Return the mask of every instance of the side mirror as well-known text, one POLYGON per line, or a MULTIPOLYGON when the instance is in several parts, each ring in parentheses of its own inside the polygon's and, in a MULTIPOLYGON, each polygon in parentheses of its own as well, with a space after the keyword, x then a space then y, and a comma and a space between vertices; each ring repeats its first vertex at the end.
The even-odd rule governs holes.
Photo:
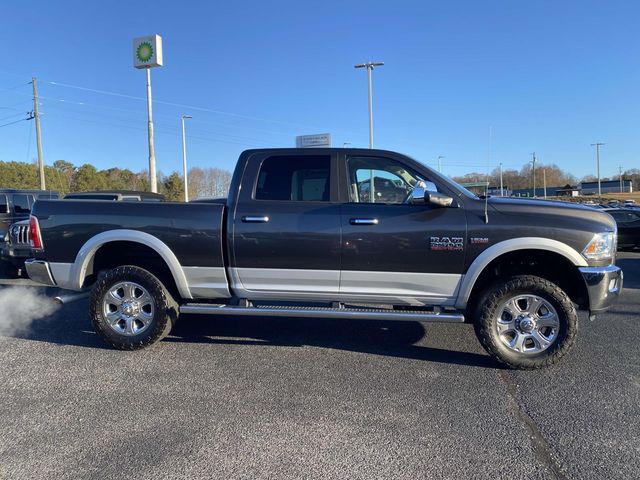
POLYGON ((425 202, 434 205, 442 207, 450 207, 453 202, 453 198, 447 195, 438 192, 428 191, 426 193, 426 197, 425 202))
POLYGON ((425 205, 426 201, 427 192, 423 186, 418 185, 413 188, 411 195, 411 203, 415 205, 425 205))

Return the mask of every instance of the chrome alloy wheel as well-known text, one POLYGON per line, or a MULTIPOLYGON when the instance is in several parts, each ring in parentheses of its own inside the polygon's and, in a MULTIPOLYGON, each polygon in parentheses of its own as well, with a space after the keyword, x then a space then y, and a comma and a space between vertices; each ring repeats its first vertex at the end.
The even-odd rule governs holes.
POLYGON ((512 296, 497 309, 497 316, 496 329, 499 337, 503 344, 513 351, 524 354, 535 354, 543 351, 553 344, 557 337, 560 323, 557 311, 548 301, 536 295, 530 294, 512 296))
POLYGON ((112 286, 106 293, 103 298, 102 305, 103 314, 109 325, 114 331, 121 335, 129 336, 138 334, 144 331, 150 324, 154 317, 155 306, 152 298, 145 288, 138 284, 133 282, 121 282, 112 286))

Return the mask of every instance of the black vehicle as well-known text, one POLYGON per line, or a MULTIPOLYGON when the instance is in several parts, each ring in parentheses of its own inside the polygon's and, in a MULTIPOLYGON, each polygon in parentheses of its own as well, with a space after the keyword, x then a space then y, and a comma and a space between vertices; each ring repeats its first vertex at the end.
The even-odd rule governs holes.
POLYGON ((157 202, 164 201, 165 199, 164 195, 156 193, 124 190, 115 190, 111 191, 95 191, 70 193, 64 196, 64 200, 94 200, 117 201, 134 201, 157 202))
POLYGON ((59 194, 55 191, 24 189, 0 189, 0 261, 15 268, 20 269, 24 266, 24 259, 31 257, 31 250, 28 243, 24 246, 20 246, 15 249, 10 245, 11 232, 17 233, 18 228, 22 231, 23 226, 12 228, 14 224, 28 219, 33 205, 38 198, 57 199, 59 194))
POLYGON ((628 208, 620 208, 616 209, 610 209, 604 210, 615 219, 618 230, 618 249, 631 249, 640 247, 640 210, 628 208))
POLYGON ((16 189, 0 189, 0 241, 4 238, 10 226, 16 222, 24 219, 28 219, 32 206, 38 198, 58 199, 58 193, 54 191, 40 190, 16 189))
POLYGON ((479 340, 490 354, 512 368, 539 368, 556 362, 569 351, 577 336, 577 308, 587 309, 592 317, 608 309, 622 291, 622 272, 615 264, 616 224, 610 215, 590 208, 559 202, 523 199, 477 197, 434 170, 398 153, 369 149, 262 149, 245 151, 239 158, 225 203, 164 203, 160 204, 57 201, 38 201, 30 219, 36 258, 26 262, 28 273, 33 280, 91 294, 90 314, 94 328, 105 341, 117 349, 133 350, 151 345, 168 334, 180 313, 219 315, 281 316, 474 323, 479 340))
MULTIPOLYGON (((22 216, 27 219, 17 222, 10 226, 4 237, 4 244, 0 244, 0 259, 11 265, 16 270, 18 275, 22 274, 25 260, 33 256, 30 238, 28 214, 22 216)), ((64 200, 91 200, 114 201, 136 201, 155 202, 164 201, 164 195, 155 193, 123 190, 108 191, 80 192, 68 194, 64 197, 64 200)), ((57 193, 45 194, 45 198, 58 198, 57 193)), ((29 195, 30 206, 33 205, 33 195, 29 195)), ((41 190, 37 192, 40 194, 39 199, 42 195, 41 190)))

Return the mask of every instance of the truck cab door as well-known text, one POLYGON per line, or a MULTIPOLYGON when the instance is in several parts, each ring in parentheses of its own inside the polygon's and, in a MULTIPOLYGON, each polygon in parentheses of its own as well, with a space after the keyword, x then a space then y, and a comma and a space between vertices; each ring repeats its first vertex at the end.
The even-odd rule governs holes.
POLYGON ((232 242, 229 274, 235 294, 241 298, 260 299, 276 298, 283 299, 312 295, 335 294, 339 291, 340 266, 340 205, 337 199, 337 172, 335 155, 327 150, 300 154, 294 151, 278 153, 256 153, 248 158, 231 223, 232 242))
POLYGON ((348 155, 340 162, 344 192, 341 216, 342 236, 342 267, 340 289, 341 295, 397 302, 416 305, 425 304, 445 305, 453 303, 462 277, 466 231, 466 216, 461 204, 455 198, 450 208, 426 203, 413 204, 412 191, 416 185, 444 193, 445 186, 439 186, 430 179, 426 167, 419 170, 403 161, 402 157, 383 156, 371 153, 348 155))

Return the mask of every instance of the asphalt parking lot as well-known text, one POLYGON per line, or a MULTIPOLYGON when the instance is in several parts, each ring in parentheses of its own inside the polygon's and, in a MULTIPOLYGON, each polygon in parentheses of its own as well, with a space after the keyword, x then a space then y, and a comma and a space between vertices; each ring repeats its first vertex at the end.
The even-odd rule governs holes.
MULTIPOLYGON (((0 479, 172 478, 284 478, 405 479, 428 478, 638 478, 640 464, 640 253, 625 253, 618 261, 625 271, 625 292, 618 305, 592 323, 582 315, 578 342, 569 356, 556 367, 538 372, 515 372, 500 368, 478 345, 471 326, 443 325, 396 322, 281 319, 183 317, 171 337, 153 348, 135 353, 107 349, 90 329, 86 300, 65 306, 49 317, 35 322, 29 332, 0 334, 0 479)), ((1 285, 32 284, 24 280, 0 280, 1 285)))

